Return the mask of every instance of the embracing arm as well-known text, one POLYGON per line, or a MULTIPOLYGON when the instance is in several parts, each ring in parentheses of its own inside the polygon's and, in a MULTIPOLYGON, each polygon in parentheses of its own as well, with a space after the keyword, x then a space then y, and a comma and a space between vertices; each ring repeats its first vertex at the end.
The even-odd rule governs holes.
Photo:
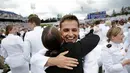
POLYGON ((53 65, 60 67, 60 68, 64 68, 72 70, 74 66, 75 67, 76 67, 78 63, 77 61, 79 60, 72 58, 63 56, 69 52, 67 51, 65 52, 64 52, 60 54, 56 57, 49 58, 46 64, 48 66, 55 66, 53 65))
POLYGON ((79 41, 80 45, 81 43, 81 47, 82 57, 83 57, 96 47, 100 39, 99 36, 92 33, 90 34, 86 34, 84 38, 79 41))
POLYGON ((56 66, 62 68, 70 69, 70 70, 74 68, 72 67, 76 67, 78 63, 77 60, 78 59, 75 59, 63 56, 67 53, 69 52, 64 52, 60 54, 56 57, 48 57, 44 56, 43 52, 45 51, 41 50, 41 51, 32 56, 31 60, 31 64, 39 67, 42 68, 49 66, 56 66))

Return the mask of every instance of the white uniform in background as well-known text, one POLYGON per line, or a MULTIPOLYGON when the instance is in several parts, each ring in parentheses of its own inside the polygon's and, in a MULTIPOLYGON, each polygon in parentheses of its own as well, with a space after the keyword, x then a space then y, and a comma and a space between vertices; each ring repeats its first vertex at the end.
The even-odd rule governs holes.
POLYGON ((93 49, 92 51, 85 56, 83 67, 84 71, 84 73, 98 73, 98 65, 95 52, 93 49))
POLYGON ((101 35, 101 41, 103 45, 104 41, 106 43, 107 38, 106 35, 109 29, 111 29, 107 26, 104 25, 106 24, 99 24, 99 28, 101 32, 100 31, 101 35))
MULTIPOLYGON (((38 52, 39 52, 42 48, 45 52, 46 50, 43 45, 41 39, 43 29, 39 26, 36 26, 33 31, 27 32, 25 36, 24 45, 24 51, 25 53, 24 54, 27 60, 30 61, 30 57, 32 56, 38 52), (31 53, 31 56, 30 55, 31 53)), ((31 66, 31 73, 38 73, 37 70, 36 66, 32 63, 31 66)), ((46 58, 43 59, 45 63, 47 62, 48 58, 48 57, 43 56, 46 58)), ((43 65, 44 67, 44 64, 43 65)))
MULTIPOLYGON (((104 37, 102 35, 102 30, 103 29, 99 28, 98 24, 97 26, 94 26, 94 34, 100 35, 99 36, 100 38, 104 37)), ((102 40, 101 38, 100 42, 102 40)))
POLYGON ((105 45, 103 50, 102 51, 101 57, 103 64, 104 70, 105 68, 105 73, 128 73, 128 72, 125 66, 123 67, 121 63, 125 58, 126 60, 125 55, 126 53, 125 52, 122 46, 122 45, 116 43, 110 42, 111 46, 112 47, 108 48, 107 45, 105 45))
POLYGON ((20 31, 20 35, 21 33, 20 37, 23 37, 23 35, 25 32, 24 31, 20 31))
MULTIPOLYGON (((124 32, 128 34, 125 35, 124 46, 124 48, 128 50, 127 51, 126 57, 129 58, 130 58, 130 29, 126 29, 129 30, 124 32)), ((127 66, 128 73, 130 73, 130 66, 127 66)), ((127 28, 130 27, 129 25, 127 28)), ((126 23, 126 25, 127 25, 127 24, 126 23)))
MULTIPOLYGON (((94 50, 93 50, 85 56, 84 61, 83 67, 84 71, 84 73, 98 73, 98 67, 96 55, 94 50)), ((82 39, 85 35, 86 34, 90 31, 86 32, 81 28, 80 29, 80 33, 79 31, 80 39, 82 39)), ((87 48, 86 47, 86 49, 87 49, 87 48)))
MULTIPOLYGON (((101 57, 101 51, 103 48, 102 47, 108 42, 104 40, 107 40, 103 38, 106 37, 102 34, 106 34, 102 32, 102 29, 100 25, 100 28, 98 24, 98 26, 94 26, 94 34, 95 34, 99 35, 100 39, 100 41, 96 48, 94 49, 95 51, 95 55, 97 59, 98 63, 98 66, 102 66, 101 57)), ((108 27, 104 26, 106 24, 99 24, 101 25, 105 28, 106 28, 108 27)), ((107 31, 107 30, 106 29, 106 31, 107 31)))
POLYGON ((31 61, 30 59, 31 66, 32 64, 35 68, 37 73, 46 73, 45 70, 47 67, 45 67, 45 65, 48 59, 48 57, 44 56, 46 52, 44 49, 41 49, 39 52, 32 56, 31 61))
POLYGON ((130 22, 127 22, 127 23, 123 25, 123 30, 124 32, 128 32, 128 27, 130 27, 130 22))
POLYGON ((79 28, 79 35, 80 33, 79 37, 82 38, 86 35, 84 35, 85 33, 85 29, 81 28, 79 28))
POLYGON ((2 40, 1 45, 2 55, 5 59, 5 62, 10 66, 11 70, 12 73, 29 73, 29 65, 27 61, 26 63, 26 61, 23 54, 23 42, 22 38, 16 35, 12 34, 8 34, 8 36, 2 40))
POLYGON ((89 33, 89 32, 91 28, 90 27, 86 27, 88 28, 85 28, 85 32, 86 34, 89 33))

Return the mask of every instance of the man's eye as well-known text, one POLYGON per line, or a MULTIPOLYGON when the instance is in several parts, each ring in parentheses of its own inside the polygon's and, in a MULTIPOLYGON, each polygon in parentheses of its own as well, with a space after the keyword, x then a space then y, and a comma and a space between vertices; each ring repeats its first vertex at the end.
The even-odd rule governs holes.
POLYGON ((69 29, 65 29, 62 31, 67 32, 69 31, 69 29))
POLYGON ((77 29, 72 29, 73 32, 77 32, 77 29))

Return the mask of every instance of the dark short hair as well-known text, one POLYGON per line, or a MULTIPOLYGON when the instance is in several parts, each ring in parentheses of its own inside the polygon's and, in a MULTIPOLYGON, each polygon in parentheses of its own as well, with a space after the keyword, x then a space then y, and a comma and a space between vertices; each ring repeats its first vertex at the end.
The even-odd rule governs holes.
POLYGON ((56 56, 57 51, 59 51, 62 41, 62 39, 60 33, 56 27, 52 26, 46 26, 48 27, 44 28, 44 31, 43 29, 41 40, 42 38, 42 42, 45 48, 47 48, 50 52, 44 55, 48 56, 56 56), (54 54, 55 54, 56 55, 54 55, 54 54))
POLYGON ((99 25, 100 23, 100 21, 98 20, 97 21, 96 20, 94 24, 96 25, 99 25))
POLYGON ((36 26, 40 26, 41 21, 39 17, 30 17, 28 21, 29 22, 37 24, 36 25, 36 26))
POLYGON ((32 17, 37 17, 39 16, 35 14, 31 14, 28 16, 28 20, 29 19, 32 17))
POLYGON ((63 22, 67 20, 71 20, 69 21, 74 20, 78 23, 78 28, 79 26, 79 22, 78 18, 74 15, 65 15, 60 21, 60 29, 61 27, 63 22))

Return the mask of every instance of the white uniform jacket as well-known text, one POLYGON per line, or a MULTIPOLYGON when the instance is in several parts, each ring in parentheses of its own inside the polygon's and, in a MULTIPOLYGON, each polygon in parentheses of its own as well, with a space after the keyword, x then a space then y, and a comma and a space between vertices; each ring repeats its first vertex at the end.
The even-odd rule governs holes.
POLYGON ((15 67, 20 66, 24 64, 26 62, 24 57, 23 54, 23 42, 22 38, 16 35, 10 34, 5 38, 3 39, 1 45, 2 55, 5 59, 5 61, 8 65, 9 64, 10 67, 15 67))
MULTIPOLYGON (((43 45, 41 39, 43 28, 39 27, 41 26, 36 26, 33 31, 27 32, 25 36, 24 45, 24 54, 27 60, 30 62, 30 56, 31 58, 30 53, 32 56, 38 52, 42 49, 44 51, 46 51, 46 49, 43 45)), ((38 73, 37 70, 38 72, 38 68, 35 67, 37 66, 33 66, 35 65, 31 63, 31 73, 38 73)), ((46 63, 48 59, 49 58, 43 55, 45 57, 41 59, 43 59, 45 64, 46 64, 46 63)), ((34 62, 38 61, 36 60, 38 59, 33 59, 34 62)), ((42 64, 43 66, 45 65, 43 64, 42 64)))
MULTIPOLYGON (((97 63, 97 57, 96 54, 95 54, 96 52, 95 52, 95 49, 92 50, 90 53, 89 53, 85 56, 85 58, 84 58, 83 69, 84 69, 84 73, 98 73, 98 63, 97 63)), ((82 39, 85 36, 85 34, 87 34, 88 32, 84 32, 83 29, 82 30, 80 29, 80 33, 79 34, 80 34, 80 39, 82 39)), ((90 32, 90 31, 89 31, 90 32)), ((96 47, 95 47, 96 48, 96 47)))
POLYGON ((102 61, 105 71, 105 73, 128 73, 125 66, 123 67, 121 63, 125 58, 125 52, 123 48, 122 49, 123 45, 122 47, 119 43, 115 43, 111 42, 109 44, 109 47, 107 47, 108 45, 105 45, 103 50, 102 48, 102 52, 101 57, 102 61), (110 46, 111 43, 111 48, 110 46))
POLYGON ((39 51, 39 52, 32 56, 31 61, 30 60, 32 67, 33 65, 36 69, 35 73, 46 73, 44 70, 46 69, 45 65, 48 59, 49 58, 43 55, 47 52, 46 51, 42 49, 42 50, 39 51))
POLYGON ((39 27, 41 26, 36 26, 33 31, 27 32, 25 36, 24 45, 24 54, 27 60, 29 61, 31 56, 30 57, 30 53, 32 56, 36 53, 40 51, 41 49, 45 49, 42 43, 41 39, 43 28, 39 27))

